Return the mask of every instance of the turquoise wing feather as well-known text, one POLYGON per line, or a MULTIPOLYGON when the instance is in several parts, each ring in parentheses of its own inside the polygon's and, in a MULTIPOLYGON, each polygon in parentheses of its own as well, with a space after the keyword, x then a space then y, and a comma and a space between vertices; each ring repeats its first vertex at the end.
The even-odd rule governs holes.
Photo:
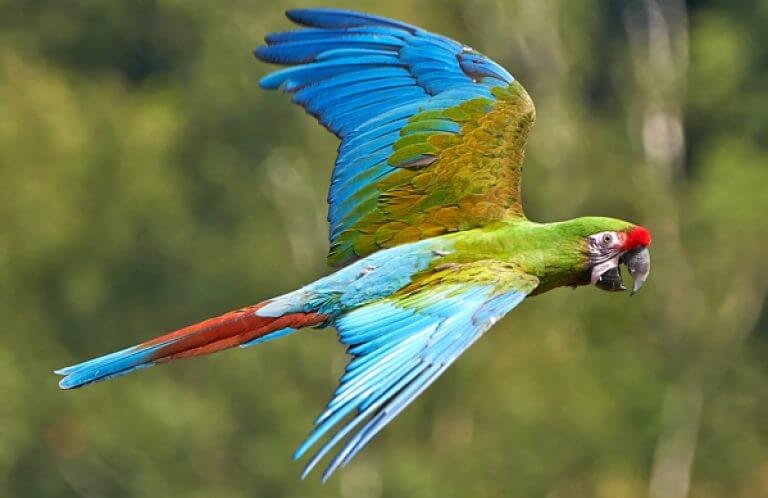
POLYGON ((295 458, 299 458, 328 434, 334 433, 317 451, 306 466, 304 477, 329 452, 347 438, 323 475, 325 481, 336 468, 350 460, 389 422, 440 376, 455 360, 501 317, 520 303, 538 284, 538 279, 509 266, 491 260, 462 265, 450 265, 425 276, 395 295, 358 308, 341 316, 335 323, 342 343, 348 346, 348 353, 353 356, 326 410, 317 419, 314 431, 296 452, 295 458))
POLYGON ((263 77, 260 85, 271 90, 279 88, 294 95, 292 99, 342 140, 328 194, 331 249, 328 260, 333 266, 343 265, 382 248, 436 236, 448 232, 473 228, 498 220, 522 216, 519 187, 524 147, 534 116, 533 104, 525 91, 504 68, 465 45, 404 23, 361 13, 329 9, 289 10, 288 18, 309 28, 266 36, 267 45, 254 50, 260 60, 291 66, 263 77))

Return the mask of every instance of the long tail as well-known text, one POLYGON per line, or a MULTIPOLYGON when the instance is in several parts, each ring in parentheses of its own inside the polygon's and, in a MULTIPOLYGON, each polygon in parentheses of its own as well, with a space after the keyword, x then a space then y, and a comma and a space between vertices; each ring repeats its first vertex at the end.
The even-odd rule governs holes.
POLYGON ((237 346, 245 347, 277 338, 288 334, 300 328, 320 324, 327 320, 327 316, 315 313, 287 313, 280 316, 262 316, 256 313, 273 301, 266 301, 261 303, 221 315, 156 338, 138 345, 56 371, 57 374, 65 376, 58 385, 63 389, 78 388, 88 384, 127 374, 135 370, 178 359, 208 354, 237 346))

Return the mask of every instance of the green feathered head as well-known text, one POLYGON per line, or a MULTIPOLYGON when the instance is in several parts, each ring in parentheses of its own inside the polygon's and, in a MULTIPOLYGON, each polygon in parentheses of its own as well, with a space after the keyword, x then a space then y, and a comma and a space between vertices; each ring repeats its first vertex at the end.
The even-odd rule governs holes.
POLYGON ((652 240, 650 232, 647 228, 617 219, 601 217, 583 217, 564 223, 559 228, 563 234, 583 238, 585 242, 586 263, 590 273, 590 282, 603 290, 612 291, 625 290, 622 279, 619 264, 625 264, 634 281, 632 292, 632 296, 642 287, 650 272, 650 254, 648 248, 652 240))

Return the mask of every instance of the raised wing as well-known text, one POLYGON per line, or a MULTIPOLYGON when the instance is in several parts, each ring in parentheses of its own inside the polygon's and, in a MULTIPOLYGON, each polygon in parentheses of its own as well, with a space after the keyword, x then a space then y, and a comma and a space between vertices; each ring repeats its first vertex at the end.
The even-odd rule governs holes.
POLYGON ((447 367, 501 317, 520 303, 539 284, 536 278, 521 272, 514 267, 493 261, 481 261, 463 265, 450 265, 419 280, 393 297, 358 308, 336 320, 341 342, 349 346, 348 353, 353 356, 328 406, 317 420, 314 431, 296 452, 295 458, 299 458, 327 434, 336 431, 315 454, 306 466, 304 476, 332 449, 347 437, 341 449, 332 460, 323 476, 325 481, 337 467, 345 464, 389 422, 440 376, 447 367))
POLYGON ((328 263, 338 267, 382 248, 484 225, 494 221, 524 216, 520 201, 520 181, 525 144, 535 116, 534 105, 523 87, 502 67, 467 46, 404 23, 360 13, 326 9, 291 10, 286 15, 295 22, 310 28, 266 36, 267 45, 254 50, 260 60, 293 66, 267 75, 260 83, 266 89, 280 88, 293 94, 293 99, 342 140, 328 195, 331 249, 328 263))

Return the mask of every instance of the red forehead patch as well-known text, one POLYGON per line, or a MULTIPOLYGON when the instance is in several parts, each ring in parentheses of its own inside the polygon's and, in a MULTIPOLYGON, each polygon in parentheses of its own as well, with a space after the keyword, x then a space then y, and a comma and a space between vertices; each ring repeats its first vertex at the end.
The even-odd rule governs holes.
POLYGON ((650 232, 647 228, 640 226, 634 226, 627 234, 621 249, 630 250, 640 247, 647 247, 652 243, 652 239, 650 232))

